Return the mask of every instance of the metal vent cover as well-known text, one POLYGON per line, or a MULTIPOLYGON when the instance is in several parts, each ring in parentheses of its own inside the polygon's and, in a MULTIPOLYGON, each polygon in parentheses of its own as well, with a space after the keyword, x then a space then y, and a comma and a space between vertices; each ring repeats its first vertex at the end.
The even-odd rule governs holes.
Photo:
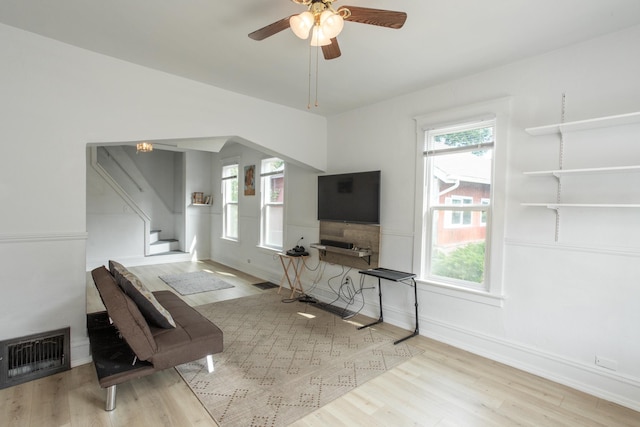
POLYGON ((23 383, 35 379, 47 376, 70 369, 70 327, 61 329, 0 341, 0 389, 23 383))

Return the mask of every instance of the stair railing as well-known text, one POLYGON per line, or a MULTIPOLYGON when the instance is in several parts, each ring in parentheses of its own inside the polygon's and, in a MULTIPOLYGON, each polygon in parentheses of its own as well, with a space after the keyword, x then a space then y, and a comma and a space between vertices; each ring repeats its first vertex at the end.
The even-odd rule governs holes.
POLYGON ((116 192, 125 202, 140 218, 143 222, 144 226, 144 256, 148 256, 150 252, 150 243, 151 221, 150 217, 144 212, 130 196, 98 162, 97 157, 98 147, 94 146, 90 146, 90 163, 92 167, 116 192))

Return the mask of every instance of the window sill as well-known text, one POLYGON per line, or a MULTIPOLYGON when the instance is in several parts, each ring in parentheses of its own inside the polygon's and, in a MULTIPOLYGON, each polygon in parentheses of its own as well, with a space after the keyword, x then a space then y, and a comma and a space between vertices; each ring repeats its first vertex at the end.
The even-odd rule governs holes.
POLYGON ((261 245, 257 245, 256 247, 260 250, 270 253, 279 253, 284 251, 284 249, 265 246, 261 245))
POLYGON ((235 239, 227 237, 222 236, 221 239, 222 240, 227 242, 239 244, 239 239, 235 239))
POLYGON ((492 306, 497 307, 502 307, 505 299, 505 295, 498 295, 483 291, 442 283, 420 279, 415 279, 420 288, 426 291, 450 297, 492 306))

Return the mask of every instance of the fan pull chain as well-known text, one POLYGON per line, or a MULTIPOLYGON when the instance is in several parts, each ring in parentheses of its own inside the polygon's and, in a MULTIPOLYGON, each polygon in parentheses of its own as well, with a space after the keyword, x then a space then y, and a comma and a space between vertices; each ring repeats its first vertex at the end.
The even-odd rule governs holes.
POLYGON ((311 72, 312 52, 312 48, 310 45, 309 50, 308 71, 308 102, 307 109, 311 109, 311 72))
MULTIPOLYGON (((312 75, 312 51, 313 47, 311 45, 309 48, 308 75, 308 102, 307 109, 311 109, 311 97, 312 75)), ((319 52, 320 48, 319 45, 316 49, 315 74, 315 107, 319 107, 318 98, 318 85, 319 63, 319 52)))
POLYGON ((315 89, 315 107, 318 107, 319 103, 318 102, 318 91, 319 71, 319 56, 320 46, 316 46, 316 70, 315 79, 316 77, 315 84, 316 88, 315 89))

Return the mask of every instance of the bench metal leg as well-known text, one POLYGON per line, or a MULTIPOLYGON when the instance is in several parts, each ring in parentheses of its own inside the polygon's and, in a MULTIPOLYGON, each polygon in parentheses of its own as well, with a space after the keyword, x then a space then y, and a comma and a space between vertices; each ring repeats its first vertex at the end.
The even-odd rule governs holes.
POLYGON ((115 409, 116 403, 116 385, 113 385, 109 387, 108 386, 107 391, 106 407, 105 410, 107 411, 111 411, 115 409))
POLYGON ((208 373, 210 373, 214 372, 214 364, 212 355, 206 355, 208 373))

